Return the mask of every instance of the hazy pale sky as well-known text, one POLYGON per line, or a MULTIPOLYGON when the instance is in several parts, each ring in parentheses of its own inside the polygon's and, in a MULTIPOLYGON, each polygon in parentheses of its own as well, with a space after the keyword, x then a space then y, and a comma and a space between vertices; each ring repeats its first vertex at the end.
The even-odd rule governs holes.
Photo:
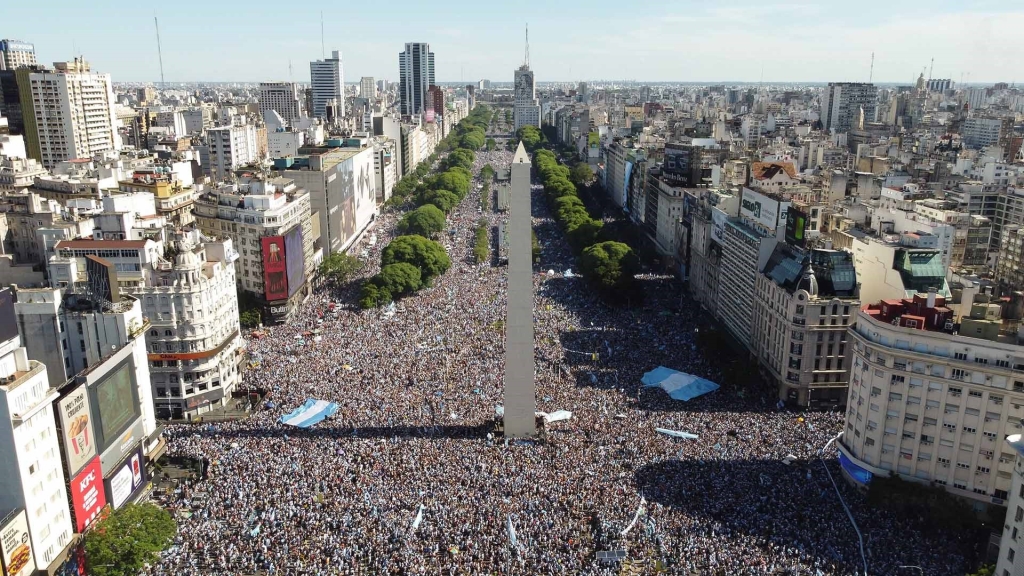
POLYGON ((397 81, 397 56, 407 41, 429 42, 434 52, 437 81, 512 80, 513 70, 523 62, 525 25, 529 23, 531 63, 539 81, 617 79, 645 81, 757 81, 774 82, 825 81, 867 81, 874 51, 874 81, 910 83, 935 60, 933 77, 974 83, 1013 82, 1024 69, 1024 3, 1020 0, 988 0, 730 1, 717 2, 610 0, 553 2, 549 0, 486 1, 288 2, 261 0, 184 0, 149 4, 108 0, 0 0, 0 37, 34 42, 39 60, 48 64, 80 54, 116 81, 160 81, 153 15, 159 15, 165 74, 168 81, 239 81, 288 80, 291 61, 293 81, 309 81, 309 61, 322 57, 319 6, 323 6, 325 51, 342 50, 347 83, 365 75, 397 81))

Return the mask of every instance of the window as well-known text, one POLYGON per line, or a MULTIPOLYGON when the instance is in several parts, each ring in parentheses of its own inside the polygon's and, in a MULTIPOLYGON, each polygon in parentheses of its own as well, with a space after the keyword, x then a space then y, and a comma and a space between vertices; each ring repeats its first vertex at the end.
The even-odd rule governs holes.
POLYGON ((980 398, 984 395, 979 391, 972 390, 970 391, 969 392, 969 397, 975 397, 980 398))
POLYGON ((969 470, 970 469, 970 465, 966 463, 958 462, 956 466, 960 469, 965 469, 969 470))
POLYGON ((996 360, 995 362, 996 366, 1003 368, 1008 368, 1011 366, 1010 365, 1009 361, 1005 360, 996 360))
POLYGON ((920 440, 921 444, 928 445, 932 444, 934 441, 934 437, 932 436, 922 434, 920 440))
POLYGON ((955 431, 957 427, 958 426, 954 423, 943 422, 943 428, 949 431, 955 431))
POLYGON ((965 426, 963 429, 964 433, 972 434, 976 433, 977 429, 973 427, 969 427, 965 426))
POLYGON ((1013 562, 1015 557, 1015 552, 1012 548, 1008 548, 1007 553, 1007 560, 1011 562, 1013 562))
POLYGON ((951 378, 957 380, 963 380, 967 378, 968 374, 964 370, 960 369, 951 369, 951 378))
POLYGON ((902 394, 893 392, 892 391, 889 395, 889 400, 892 401, 902 401, 902 394))
POLYGON ((988 474, 990 473, 990 469, 988 467, 978 466, 977 468, 977 472, 983 474, 988 474))
POLYGON ((998 396, 990 395, 989 399, 993 404, 998 405, 1002 405, 1003 401, 1003 397, 1002 396, 998 396))
POLYGON ((954 358, 958 360, 967 360, 967 354, 965 353, 959 352, 955 352, 954 354, 954 358))
POLYGON ((954 387, 950 387, 949 390, 949 394, 954 397, 960 397, 962 394, 962 389, 960 388, 954 387))
POLYGON ((958 405, 946 404, 944 412, 948 414, 953 413, 958 413, 959 411, 959 407, 958 405))
POLYGON ((948 465, 950 464, 950 460, 946 458, 941 457, 937 457, 936 461, 941 464, 949 466, 948 465))

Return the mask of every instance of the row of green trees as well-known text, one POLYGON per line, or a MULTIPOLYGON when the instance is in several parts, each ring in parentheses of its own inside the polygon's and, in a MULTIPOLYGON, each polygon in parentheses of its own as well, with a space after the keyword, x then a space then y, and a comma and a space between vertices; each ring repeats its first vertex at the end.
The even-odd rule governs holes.
MULTIPOLYGON (((556 219, 565 231, 570 245, 579 256, 580 269, 584 276, 607 297, 630 297, 637 291, 635 276, 639 271, 639 261, 632 249, 624 243, 603 240, 602 235, 603 222, 592 218, 580 198, 573 180, 584 180, 586 176, 558 163, 554 153, 546 149, 536 149, 534 153, 534 166, 542 182, 548 203, 556 219)), ((536 128, 526 127, 520 132, 529 135, 536 128)))
POLYGON ((419 175, 413 189, 404 193, 403 202, 411 196, 417 207, 404 215, 398 224, 399 235, 382 252, 381 271, 363 283, 359 303, 362 308, 376 307, 413 293, 429 285, 432 280, 450 268, 451 260, 442 246, 433 239, 447 227, 446 215, 458 205, 470 191, 475 150, 485 146, 485 129, 493 115, 486 106, 478 106, 457 125, 438 148, 451 151, 437 165, 439 172, 431 176, 424 173, 419 175))
POLYGON ((478 264, 486 261, 490 255, 490 243, 488 233, 490 227, 487 219, 481 218, 478 223, 474 233, 474 244, 473 251, 475 260, 478 264))

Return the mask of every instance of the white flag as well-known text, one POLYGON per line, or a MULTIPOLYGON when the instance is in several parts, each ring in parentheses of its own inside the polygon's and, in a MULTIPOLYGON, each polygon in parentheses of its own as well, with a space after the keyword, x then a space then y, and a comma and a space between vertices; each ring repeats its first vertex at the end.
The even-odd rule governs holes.
POLYGON ((510 540, 513 547, 518 547, 517 541, 516 532, 512 522, 510 514, 507 518, 507 528, 510 540))
POLYGON ((418 527, 422 521, 423 515, 424 506, 421 504, 419 507, 418 512, 413 521, 411 527, 411 532, 414 532, 418 527))
POLYGON ((644 497, 642 497, 641 502, 636 512, 634 517, 631 522, 620 534, 620 536, 626 536, 628 533, 634 526, 638 520, 645 512, 645 506, 646 502, 644 497))

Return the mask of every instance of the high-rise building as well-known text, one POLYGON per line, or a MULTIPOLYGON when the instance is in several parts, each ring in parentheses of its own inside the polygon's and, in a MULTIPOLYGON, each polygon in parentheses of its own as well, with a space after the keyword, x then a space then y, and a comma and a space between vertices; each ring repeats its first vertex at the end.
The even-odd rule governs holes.
POLYGON ((822 96, 821 111, 821 121, 825 131, 835 133, 845 133, 855 128, 862 109, 866 122, 874 121, 876 109, 877 93, 876 87, 869 83, 829 83, 822 96))
POLYGON ((524 63, 514 72, 514 106, 513 110, 514 122, 514 129, 518 131, 521 127, 529 125, 540 127, 541 121, 541 109, 536 97, 534 72, 529 68, 529 54, 528 33, 527 29, 527 37, 524 63))
POLYGON ((359 96, 372 102, 376 97, 376 87, 374 77, 365 76, 360 78, 360 85, 359 96))
POLYGON ((251 163, 258 159, 255 127, 249 124, 225 126, 211 129, 207 131, 210 158, 209 167, 210 174, 217 179, 224 179, 233 170, 243 165, 251 163))
POLYGON ((33 44, 18 40, 6 39, 0 40, 0 70, 13 70, 22 66, 31 66, 37 64, 36 56, 33 44))
POLYGON ((428 86, 427 103, 426 109, 431 110, 434 112, 436 116, 443 116, 445 107, 445 94, 443 89, 434 85, 428 86))
POLYGON ((259 104, 261 114, 265 114, 269 111, 275 111, 285 120, 290 123, 302 116, 303 108, 297 85, 291 82, 261 82, 259 86, 259 104))
POLYGON ((423 113, 426 108, 428 87, 435 83, 434 64, 434 53, 430 51, 429 43, 406 43, 404 52, 399 53, 400 83, 399 91, 400 103, 400 112, 404 117, 423 113))
POLYGON ((33 106, 35 133, 25 132, 30 156, 37 150, 38 158, 48 169, 65 160, 90 157, 104 152, 120 150, 120 146, 111 80, 109 74, 93 73, 86 61, 77 58, 72 62, 57 62, 54 71, 41 71, 28 74, 30 95, 33 106))
POLYGON ((337 115, 342 119, 345 115, 344 80, 342 55, 340 51, 334 50, 331 58, 311 62, 310 67, 313 107, 313 116, 323 118, 327 116, 326 108, 328 103, 333 100, 337 103, 337 115))
POLYGON ((18 553, 25 555, 19 561, 25 570, 11 571, 10 563, 6 566, 9 573, 26 574, 46 573, 52 563, 56 563, 70 545, 75 531, 72 525, 67 485, 60 455, 53 402, 57 397, 57 391, 49 386, 45 364, 28 358, 27 349, 21 346, 11 289, 0 290, 0 383, 0 450, 6 462, 0 469, 0 525, 5 535, 13 534, 18 547, 4 555, 18 553))

